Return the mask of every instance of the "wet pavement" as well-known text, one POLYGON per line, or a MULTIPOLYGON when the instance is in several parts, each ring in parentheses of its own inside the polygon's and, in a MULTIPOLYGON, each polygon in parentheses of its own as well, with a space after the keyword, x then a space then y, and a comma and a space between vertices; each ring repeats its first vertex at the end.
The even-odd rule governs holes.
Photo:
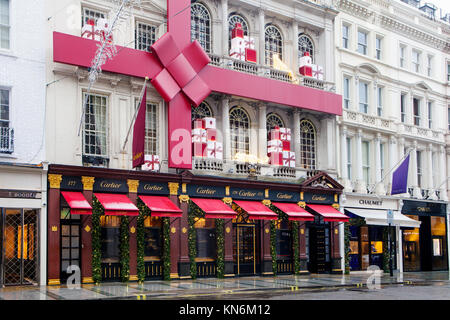
POLYGON ((0 289, 0 300, 83 300, 116 299, 136 300, 211 299, 317 299, 363 299, 407 299, 411 298, 450 299, 450 276, 448 271, 443 272, 428 272, 396 274, 393 278, 386 274, 381 274, 377 283, 377 277, 373 273, 361 272, 348 275, 320 275, 316 274, 299 276, 289 275, 280 275, 276 277, 248 277, 221 279, 209 279, 158 281, 150 281, 140 284, 135 282, 125 283, 106 283, 98 285, 83 285, 79 288, 72 289, 65 286, 6 287, 0 289), (380 284, 379 290, 373 290, 375 284, 380 284))

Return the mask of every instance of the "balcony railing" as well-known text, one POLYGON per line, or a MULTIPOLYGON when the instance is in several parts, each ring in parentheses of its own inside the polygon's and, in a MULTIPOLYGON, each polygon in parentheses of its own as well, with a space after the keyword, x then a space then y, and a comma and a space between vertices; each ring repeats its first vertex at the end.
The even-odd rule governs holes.
POLYGON ((0 153, 12 154, 14 151, 14 128, 2 127, 0 129, 0 153))
MULTIPOLYGON (((284 71, 272 68, 268 66, 257 64, 236 59, 226 56, 221 56, 213 54, 208 54, 211 60, 210 64, 216 66, 223 68, 231 69, 242 72, 286 82, 293 83, 293 78, 291 73, 284 71)), ((299 79, 298 84, 304 86, 322 90, 334 91, 334 83, 330 83, 310 77, 306 77, 299 74, 294 75, 299 79)))
POLYGON ((193 160, 193 169, 196 170, 203 170, 219 172, 223 171, 223 162, 222 160, 214 159, 210 159, 198 158, 194 157, 193 160))

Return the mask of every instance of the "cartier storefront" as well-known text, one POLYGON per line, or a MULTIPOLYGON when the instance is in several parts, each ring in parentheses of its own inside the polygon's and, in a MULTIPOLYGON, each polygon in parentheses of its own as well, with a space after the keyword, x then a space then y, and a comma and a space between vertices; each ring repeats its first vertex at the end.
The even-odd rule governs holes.
POLYGON ((199 277, 224 277, 254 275, 270 275, 274 273, 342 272, 339 242, 339 223, 348 221, 348 217, 338 211, 342 186, 326 174, 320 172, 300 183, 279 183, 255 180, 235 179, 193 175, 188 171, 178 174, 149 173, 149 172, 53 165, 49 169, 48 214, 48 284, 59 284, 65 281, 77 267, 81 270, 82 283, 126 280, 137 281, 199 277))

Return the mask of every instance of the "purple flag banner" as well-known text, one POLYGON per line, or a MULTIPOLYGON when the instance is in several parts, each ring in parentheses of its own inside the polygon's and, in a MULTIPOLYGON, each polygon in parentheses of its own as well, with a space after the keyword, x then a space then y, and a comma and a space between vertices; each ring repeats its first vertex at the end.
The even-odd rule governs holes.
POLYGON ((410 155, 408 155, 405 159, 396 170, 395 170, 393 174, 392 185, 391 195, 398 194, 407 193, 407 181, 408 177, 409 163, 410 155))
POLYGON ((145 131, 146 109, 146 97, 147 89, 145 86, 144 93, 142 99, 134 125, 133 130, 133 142, 132 146, 133 164, 133 169, 144 164, 145 157, 144 153, 145 149, 145 131))

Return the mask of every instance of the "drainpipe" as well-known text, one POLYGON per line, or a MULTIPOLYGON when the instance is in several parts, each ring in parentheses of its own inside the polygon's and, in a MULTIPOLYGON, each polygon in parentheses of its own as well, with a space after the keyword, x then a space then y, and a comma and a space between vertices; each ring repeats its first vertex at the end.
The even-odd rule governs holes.
POLYGON ((42 192, 41 201, 41 208, 39 218, 39 235, 40 233, 39 240, 40 244, 39 257, 39 283, 42 287, 46 285, 47 277, 47 186, 48 162, 43 160, 42 165, 43 170, 41 176, 41 188, 42 192))

